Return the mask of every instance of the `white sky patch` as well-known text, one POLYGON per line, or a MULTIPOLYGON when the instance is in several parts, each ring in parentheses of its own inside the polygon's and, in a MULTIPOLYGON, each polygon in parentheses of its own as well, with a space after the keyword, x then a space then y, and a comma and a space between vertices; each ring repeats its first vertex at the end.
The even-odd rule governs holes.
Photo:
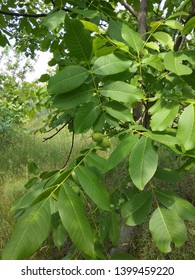
POLYGON ((47 52, 39 52, 41 51, 37 52, 37 53, 39 57, 38 59, 33 66, 34 67, 34 71, 26 75, 26 80, 29 82, 31 82, 40 78, 41 75, 46 73, 49 68, 48 63, 48 62, 52 57, 51 53, 47 52))

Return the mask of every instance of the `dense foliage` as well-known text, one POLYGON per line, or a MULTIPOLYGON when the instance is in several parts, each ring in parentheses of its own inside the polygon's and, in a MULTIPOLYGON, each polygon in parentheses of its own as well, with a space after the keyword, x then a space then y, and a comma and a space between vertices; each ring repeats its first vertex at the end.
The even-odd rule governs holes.
MULTIPOLYGON (((14 38, 18 49, 33 57, 36 50, 49 51, 54 54, 49 66, 58 65, 56 74, 52 76, 44 75, 39 79, 43 82, 48 81, 48 92, 53 105, 53 111, 49 118, 51 127, 59 129, 66 126, 73 135, 88 132, 92 137, 85 150, 81 151, 79 157, 59 170, 45 172, 38 177, 32 178, 26 186, 30 191, 12 207, 18 219, 13 235, 3 254, 3 259, 28 259, 41 245, 51 232, 56 246, 60 248, 66 242, 68 235, 76 249, 83 253, 83 258, 98 259, 107 259, 103 244, 109 239, 115 248, 118 244, 122 223, 132 227, 143 223, 146 217, 150 215, 149 229, 156 246, 163 252, 171 252, 171 242, 178 248, 187 240, 187 231, 185 221, 195 221, 195 208, 191 203, 170 190, 158 188, 158 182, 163 181, 174 184, 181 179, 183 175, 195 166, 195 94, 194 73, 195 57, 194 48, 195 0, 176 1, 133 0, 123 1, 62 1, 17 1, 5 0, 0 6, 1 46, 8 44, 10 38, 14 38), (102 184, 101 178, 107 173, 115 168, 127 157, 129 158, 128 172, 130 184, 119 189, 116 185, 109 189, 102 184), (159 163, 159 150, 162 146, 173 151, 180 160, 180 166, 176 171, 159 163), (102 151, 109 150, 110 145, 114 149, 108 158, 102 157, 102 151)), ((74 251, 67 258, 74 258, 74 251)))

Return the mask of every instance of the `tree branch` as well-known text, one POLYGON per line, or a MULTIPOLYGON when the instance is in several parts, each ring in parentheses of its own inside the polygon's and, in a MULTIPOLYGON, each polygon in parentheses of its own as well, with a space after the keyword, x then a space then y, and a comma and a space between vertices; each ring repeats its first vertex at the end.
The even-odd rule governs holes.
POLYGON ((73 130, 72 136, 72 140, 70 150, 66 161, 62 168, 65 168, 69 161, 73 150, 74 144, 74 137, 75 135, 73 130))
MULTIPOLYGON (((34 14, 24 13, 12 12, 0 10, 0 14, 7 15, 13 17, 25 17, 38 18, 45 17, 49 14, 45 13, 34 14)), ((64 9, 60 9, 68 12, 70 12, 70 10, 66 8, 62 8, 64 9)))
MULTIPOLYGON (((180 35, 177 39, 174 46, 174 50, 175 52, 179 51, 182 47, 182 46, 185 41, 185 36, 180 35)), ((186 24, 194 15, 195 17, 195 0, 190 0, 192 1, 192 5, 190 10, 189 15, 186 20, 184 24, 186 24)))
POLYGON ((124 0, 122 4, 137 20, 138 18, 138 14, 131 5, 130 5, 124 0))
POLYGON ((64 125, 53 134, 51 136, 43 138, 43 142, 44 142, 51 139, 55 136, 64 128, 65 128, 65 127, 70 121, 69 119, 64 125))
POLYGON ((147 39, 146 38, 147 25, 146 20, 147 10, 148 4, 148 0, 141 0, 140 5, 140 9, 138 15, 138 33, 142 35, 143 40, 147 39))
POLYGON ((14 16, 17 17, 35 17, 33 18, 45 17, 48 15, 44 13, 37 14, 33 14, 23 13, 11 12, 0 10, 0 14, 7 15, 14 17, 14 16))

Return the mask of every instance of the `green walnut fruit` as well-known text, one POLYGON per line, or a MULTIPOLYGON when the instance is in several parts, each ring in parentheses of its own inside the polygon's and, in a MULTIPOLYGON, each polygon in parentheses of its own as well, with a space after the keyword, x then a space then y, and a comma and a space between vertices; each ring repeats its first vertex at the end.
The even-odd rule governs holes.
POLYGON ((103 139, 103 134, 99 133, 93 133, 92 137, 93 141, 98 142, 98 143, 102 141, 103 139))
POLYGON ((105 137, 105 139, 104 137, 100 143, 99 142, 100 147, 105 148, 107 148, 111 146, 111 143, 109 139, 105 137))

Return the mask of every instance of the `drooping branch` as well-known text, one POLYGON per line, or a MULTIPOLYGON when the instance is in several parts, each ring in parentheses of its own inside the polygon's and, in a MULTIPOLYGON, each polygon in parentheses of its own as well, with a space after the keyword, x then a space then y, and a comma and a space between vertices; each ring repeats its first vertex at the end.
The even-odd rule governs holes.
POLYGON ((69 161, 73 150, 74 144, 74 139, 75 135, 73 130, 72 134, 72 138, 70 150, 67 158, 65 163, 64 164, 62 168, 65 168, 67 165, 69 161))
POLYGON ((138 14, 131 5, 130 5, 124 0, 122 4, 137 20, 138 18, 138 14))
POLYGON ((62 126, 62 127, 55 132, 55 133, 48 137, 43 138, 43 142, 44 142, 51 139, 55 136, 63 129, 69 124, 70 120, 69 120, 63 125, 62 126))

